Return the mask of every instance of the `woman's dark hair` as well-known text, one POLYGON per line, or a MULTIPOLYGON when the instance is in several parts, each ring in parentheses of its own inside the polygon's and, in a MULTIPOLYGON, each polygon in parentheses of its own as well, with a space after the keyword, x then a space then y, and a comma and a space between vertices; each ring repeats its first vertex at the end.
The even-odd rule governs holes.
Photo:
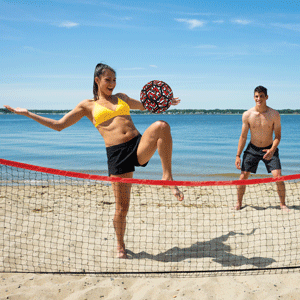
POLYGON ((94 100, 97 100, 98 98, 98 86, 95 80, 96 77, 100 78, 100 76, 106 71, 104 70, 109 70, 113 72, 116 76, 116 73, 114 69, 113 69, 109 66, 105 64, 100 63, 98 64, 97 65, 95 69, 94 76, 93 90, 94 100))

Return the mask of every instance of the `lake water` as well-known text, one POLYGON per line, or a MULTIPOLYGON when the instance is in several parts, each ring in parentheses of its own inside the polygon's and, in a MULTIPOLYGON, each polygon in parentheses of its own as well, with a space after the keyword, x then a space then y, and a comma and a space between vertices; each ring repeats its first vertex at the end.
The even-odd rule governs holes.
MULTIPOLYGON (((173 174, 175 180, 225 180, 238 179, 240 172, 234 165, 238 142, 241 131, 241 115, 131 115, 138 130, 142 133, 151 123, 161 119, 169 123, 171 127, 173 139, 173 174)), ((0 115, 0 132, 1 158, 36 165, 64 170, 76 171, 102 175, 107 175, 106 153, 104 143, 101 136, 88 119, 84 118, 74 125, 60 132, 49 129, 24 116, 10 115, 0 115)), ((300 174, 300 115, 281 115, 282 127, 282 139, 279 146, 283 175, 300 174)), ((146 168, 136 168, 134 178, 161 179, 162 171, 159 157, 156 153, 146 168)), ((267 176, 264 164, 261 162, 258 169, 258 173, 267 176)), ((54 119, 59 119, 63 115, 44 115, 54 119)))

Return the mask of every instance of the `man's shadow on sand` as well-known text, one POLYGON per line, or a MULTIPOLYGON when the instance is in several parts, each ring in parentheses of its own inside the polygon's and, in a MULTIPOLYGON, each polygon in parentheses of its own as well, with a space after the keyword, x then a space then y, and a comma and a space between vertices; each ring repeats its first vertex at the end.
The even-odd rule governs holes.
POLYGON ((162 253, 156 254, 158 255, 153 255, 143 251, 139 253, 135 253, 127 249, 126 250, 128 255, 130 259, 149 259, 154 260, 160 262, 179 262, 187 259, 211 257, 213 261, 221 264, 225 267, 233 266, 252 265, 256 267, 262 268, 266 267, 276 261, 272 258, 256 257, 248 258, 244 256, 240 256, 236 255, 230 253, 231 247, 225 244, 229 237, 237 235, 253 235, 256 229, 253 229, 251 233, 247 234, 241 233, 230 232, 227 234, 211 240, 206 242, 198 242, 194 244, 187 248, 174 247, 162 253))

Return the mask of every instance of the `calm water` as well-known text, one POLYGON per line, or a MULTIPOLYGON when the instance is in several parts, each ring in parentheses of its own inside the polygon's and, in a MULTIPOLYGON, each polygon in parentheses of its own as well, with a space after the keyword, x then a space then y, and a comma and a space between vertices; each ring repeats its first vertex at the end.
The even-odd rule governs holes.
MULTIPOLYGON (((240 171, 236 169, 234 164, 238 141, 241 130, 241 115, 131 115, 138 130, 142 133, 153 122, 160 119, 167 121, 172 128, 173 144, 173 172, 175 180, 226 180, 238 178, 240 171)), ((54 131, 43 126, 26 117, 14 115, 0 115, 0 132, 1 158, 58 169, 94 173, 107 176, 106 153, 104 143, 101 136, 86 117, 71 127, 59 132, 54 131)), ((300 115, 282 115, 282 139, 279 147, 282 166, 284 175, 296 174, 300 173, 300 115)), ((137 168, 134 178, 161 179, 161 173, 160 157, 156 153, 146 168, 137 168)), ((267 175, 264 165, 261 161, 258 170, 258 174, 267 175)), ((62 115, 49 115, 50 118, 59 119, 62 115)))

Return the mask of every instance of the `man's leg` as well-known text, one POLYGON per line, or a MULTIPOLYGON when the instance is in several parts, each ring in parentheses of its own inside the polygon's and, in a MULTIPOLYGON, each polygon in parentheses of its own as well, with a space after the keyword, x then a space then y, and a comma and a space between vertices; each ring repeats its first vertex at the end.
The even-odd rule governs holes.
MULTIPOLYGON (((280 208, 283 210, 288 210, 288 208, 285 203, 285 199, 286 195, 285 185, 283 181, 278 181, 277 183, 276 181, 278 196, 279 194, 280 204, 280 208)), ((272 173, 273 177, 276 178, 281 177, 281 170, 279 169, 277 170, 273 170, 272 173)))

